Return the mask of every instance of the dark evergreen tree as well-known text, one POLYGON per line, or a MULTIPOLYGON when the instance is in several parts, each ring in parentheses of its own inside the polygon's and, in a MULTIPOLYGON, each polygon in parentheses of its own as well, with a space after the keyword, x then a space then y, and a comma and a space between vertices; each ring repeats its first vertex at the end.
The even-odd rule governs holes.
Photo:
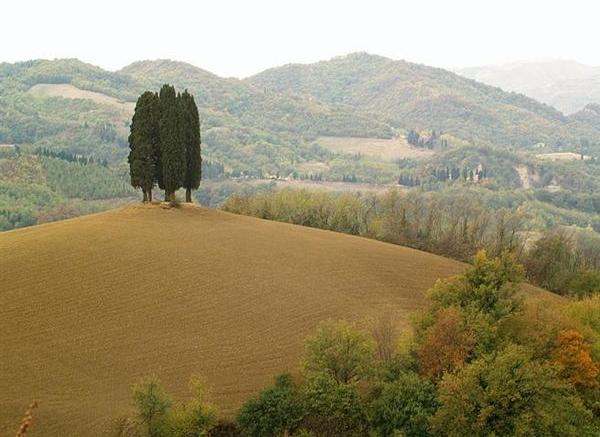
POLYGON ((191 202, 191 190, 199 187, 202 169, 201 148, 200 126, 198 110, 193 97, 186 90, 181 94, 180 101, 180 121, 181 125, 180 130, 185 150, 186 165, 184 181, 183 185, 186 189, 186 202, 191 202))
POLYGON ((132 186, 142 189, 144 201, 152 201, 152 189, 154 185, 156 161, 155 152, 158 141, 158 122, 157 118, 158 104, 157 94, 147 91, 140 96, 137 102, 130 129, 129 142, 130 152, 128 158, 132 186))
POLYGON ((175 192, 183 186, 185 174, 186 162, 186 153, 180 129, 181 121, 181 97, 177 95, 173 86, 167 85, 163 85, 160 91, 159 97, 160 117, 159 126, 160 148, 160 161, 162 178, 159 182, 165 190, 165 201, 170 201, 174 200, 175 192))

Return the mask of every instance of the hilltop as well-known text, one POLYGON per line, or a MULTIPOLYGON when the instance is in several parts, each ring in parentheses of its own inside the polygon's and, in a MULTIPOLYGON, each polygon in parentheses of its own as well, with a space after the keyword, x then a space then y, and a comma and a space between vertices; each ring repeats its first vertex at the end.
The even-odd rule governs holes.
POLYGON ((400 325, 406 323, 410 312, 422 307, 424 292, 439 278, 460 272, 464 265, 435 255, 357 237, 257 219, 191 206, 174 209, 137 205, 104 213, 1 233, 0 250, 2 257, 0 308, 0 355, 8 358, 0 375, 3 397, 0 409, 0 434, 12 433, 25 405, 34 398, 40 401, 32 436, 97 434, 104 430, 108 421, 130 410, 130 385, 143 375, 157 374, 176 395, 184 396, 189 375, 202 374, 213 388, 213 400, 226 412, 231 412, 280 372, 294 369, 302 352, 302 343, 321 319, 362 319, 393 311, 400 325))
POLYGON ((97 435, 105 431, 111 419, 127 413, 130 407, 130 385, 142 376, 155 374, 178 396, 185 396, 187 379, 193 374, 202 374, 213 388, 212 398, 225 413, 230 413, 283 370, 295 371, 304 340, 323 319, 365 320, 391 311, 400 327, 406 324, 410 313, 424 306, 424 292, 439 278, 462 272, 464 264, 431 254, 362 238, 242 216, 193 206, 176 209, 136 205, 99 214, 7 232, 0 234, 0 249, 3 259, 0 281, 4 284, 0 299, 0 356, 8 357, 0 377, 3 394, 0 417, 0 434, 12 432, 26 404, 36 398, 40 403, 32 435, 97 435))

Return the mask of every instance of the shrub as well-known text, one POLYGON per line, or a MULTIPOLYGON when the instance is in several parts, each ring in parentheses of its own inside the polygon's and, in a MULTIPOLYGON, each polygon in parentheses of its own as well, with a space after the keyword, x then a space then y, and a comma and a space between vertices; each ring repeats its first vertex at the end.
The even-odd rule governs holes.
POLYGON ((366 334, 357 330, 350 324, 344 321, 334 322, 329 321, 321 323, 315 335, 308 340, 306 356, 304 363, 305 371, 309 374, 324 373, 340 384, 354 383, 366 377, 370 372, 375 346, 373 340, 366 334))
POLYGON ((435 412, 437 407, 436 394, 434 385, 428 381, 421 379, 416 373, 403 373, 396 381, 381 384, 375 387, 371 395, 371 401, 368 408, 370 425, 381 437, 391 437, 398 434, 408 437, 419 437, 429 435, 429 420, 435 412))
POLYGON ((302 423, 302 428, 324 437, 351 436, 363 436, 367 433, 368 423, 365 408, 356 383, 340 383, 327 373, 318 373, 310 376, 304 387, 303 393, 305 401, 306 416, 302 423))
POLYGON ((141 423, 145 428, 149 437, 156 437, 161 436, 164 429, 167 412, 171 404, 171 402, 161 385, 158 379, 152 377, 141 379, 143 380, 133 386, 133 397, 136 407, 138 417, 141 423))
POLYGON ((504 436, 555 435, 576 437, 597 435, 592 427, 592 414, 585 407, 570 385, 558 376, 553 366, 531 360, 530 356, 522 347, 510 346, 504 350, 479 359, 455 374, 446 374, 438 388, 440 407, 432 420, 433 431, 442 436, 470 436, 487 435, 504 436))
POLYGON ((304 415, 303 404, 289 375, 282 375, 276 378, 275 384, 262 392, 257 399, 249 400, 241 409, 237 421, 242 431, 250 437, 274 437, 294 432, 297 428, 304 415))

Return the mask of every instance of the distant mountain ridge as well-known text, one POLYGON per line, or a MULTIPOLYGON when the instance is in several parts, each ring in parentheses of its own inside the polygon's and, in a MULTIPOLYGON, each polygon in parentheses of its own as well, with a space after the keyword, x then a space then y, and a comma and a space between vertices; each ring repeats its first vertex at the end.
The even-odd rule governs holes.
POLYGON ((487 144, 509 147, 529 148, 538 143, 545 143, 550 149, 575 148, 584 137, 589 145, 599 143, 600 126, 586 117, 569 117, 549 106, 520 94, 506 92, 445 70, 364 53, 356 53, 306 65, 293 64, 267 70, 247 79, 224 78, 186 63, 168 60, 143 61, 135 62, 116 72, 110 72, 75 59, 39 60, 0 65, 0 143, 12 143, 47 147, 121 162, 127 152, 128 116, 121 110, 91 100, 48 98, 27 94, 37 84, 65 84, 131 102, 146 89, 157 89, 164 83, 171 83, 181 90, 188 88, 195 96, 201 115, 206 156, 223 163, 233 171, 259 175, 293 170, 298 163, 318 159, 328 152, 314 145, 318 136, 390 138, 414 128, 441 131, 457 138, 458 143, 487 144))
POLYGON ((555 107, 566 114, 570 114, 582 109, 585 105, 593 103, 600 103, 600 67, 591 66, 568 60, 548 60, 544 61, 525 61, 506 64, 465 68, 456 70, 457 74, 509 91, 519 92, 555 107))

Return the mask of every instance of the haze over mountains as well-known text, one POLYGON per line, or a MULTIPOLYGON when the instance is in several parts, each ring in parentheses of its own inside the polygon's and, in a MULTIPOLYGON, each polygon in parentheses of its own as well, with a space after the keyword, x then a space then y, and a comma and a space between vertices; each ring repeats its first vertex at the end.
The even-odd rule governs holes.
POLYGON ((457 69, 456 73, 480 82, 499 87, 505 90, 518 92, 555 107, 567 115, 580 110, 589 104, 600 103, 600 67, 585 65, 575 61, 567 60, 546 60, 544 61, 524 61, 498 65, 494 65, 457 69))

